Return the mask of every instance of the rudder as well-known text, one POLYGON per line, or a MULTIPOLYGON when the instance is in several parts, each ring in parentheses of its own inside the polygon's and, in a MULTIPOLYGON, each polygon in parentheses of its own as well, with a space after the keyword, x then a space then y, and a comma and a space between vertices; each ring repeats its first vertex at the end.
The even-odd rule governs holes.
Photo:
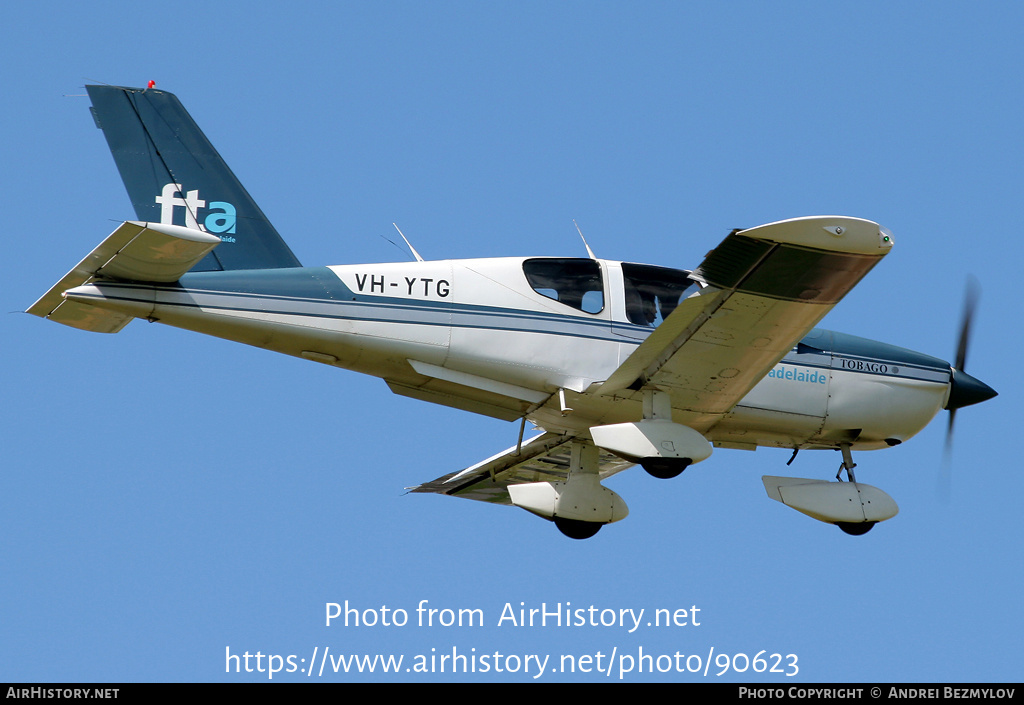
POLYGON ((206 271, 300 267, 299 261, 173 93, 160 90, 91 85, 86 87, 92 102, 92 112, 98 126, 102 129, 139 221, 179 225, 208 232, 221 238, 222 243, 194 267, 192 271, 206 271))

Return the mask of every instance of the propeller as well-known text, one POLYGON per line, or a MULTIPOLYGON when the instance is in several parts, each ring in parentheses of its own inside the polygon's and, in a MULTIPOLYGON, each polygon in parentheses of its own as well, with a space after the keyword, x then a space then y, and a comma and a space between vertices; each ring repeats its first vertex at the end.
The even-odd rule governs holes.
POLYGON ((965 291, 963 311, 955 360, 951 370, 951 389, 945 407, 949 412, 943 456, 941 479, 941 489, 944 498, 948 499, 951 477, 951 463, 954 427, 957 410, 962 407, 978 403, 994 397, 997 393, 986 384, 967 374, 965 370, 971 330, 980 294, 978 281, 973 276, 968 278, 965 291))
MULTIPOLYGON (((979 288, 977 280, 973 277, 969 277, 966 286, 960 329, 953 374, 955 379, 956 371, 966 372, 966 361, 969 343, 970 333, 979 297, 979 288)), ((949 411, 948 423, 945 444, 947 454, 951 451, 954 425, 958 406, 951 407, 947 404, 949 411)), ((953 395, 951 390, 951 401, 953 395)))

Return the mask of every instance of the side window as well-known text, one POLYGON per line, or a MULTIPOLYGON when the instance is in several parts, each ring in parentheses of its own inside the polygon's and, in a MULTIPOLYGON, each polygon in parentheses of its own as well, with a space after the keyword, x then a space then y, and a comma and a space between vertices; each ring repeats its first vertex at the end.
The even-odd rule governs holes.
POLYGON ((600 265, 597 261, 589 259, 545 259, 527 259, 523 265, 524 273, 530 285, 537 293, 578 310, 593 314, 601 312, 604 307, 603 283, 600 265))
POLYGON ((697 283, 689 277, 689 272, 661 267, 623 263, 622 268, 624 279, 625 307, 628 320, 634 324, 655 327, 671 314, 682 300, 697 290, 697 283))

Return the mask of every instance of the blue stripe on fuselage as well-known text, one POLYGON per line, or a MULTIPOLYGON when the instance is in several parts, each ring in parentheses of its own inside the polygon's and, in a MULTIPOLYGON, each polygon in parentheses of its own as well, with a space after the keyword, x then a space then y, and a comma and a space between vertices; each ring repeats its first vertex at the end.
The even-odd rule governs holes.
POLYGON ((843 333, 819 329, 814 329, 779 363, 805 367, 849 372, 863 374, 945 383, 949 380, 950 367, 948 363, 940 359, 900 347, 843 333))
POLYGON ((351 320, 371 320, 385 322, 527 332, 620 342, 628 342, 612 334, 608 320, 603 318, 585 318, 581 316, 423 299, 409 299, 360 294, 351 290, 327 267, 194 273, 183 276, 177 285, 171 285, 165 289, 186 292, 193 297, 212 295, 237 297, 251 302, 260 301, 260 306, 220 306, 199 302, 193 305, 213 309, 254 311, 351 320), (324 310, 323 304, 335 304, 330 312, 324 310), (283 305, 279 308, 272 305, 276 301, 283 305))
MULTIPOLYGON (((362 294, 352 291, 329 267, 303 267, 268 270, 243 270, 191 273, 182 277, 179 283, 155 287, 160 291, 188 294, 195 302, 165 302, 172 305, 350 320, 371 320, 401 324, 433 325, 558 335, 639 345, 642 340, 625 338, 615 334, 615 329, 627 326, 636 334, 654 330, 601 318, 588 319, 581 316, 424 299, 403 299, 362 294), (229 306, 201 301, 208 296, 227 296, 245 301, 249 305, 229 306)), ((948 381, 949 364, 941 359, 892 345, 833 331, 814 329, 779 364, 942 382, 948 381)), ((131 288, 138 285, 105 283, 109 286, 131 288)))

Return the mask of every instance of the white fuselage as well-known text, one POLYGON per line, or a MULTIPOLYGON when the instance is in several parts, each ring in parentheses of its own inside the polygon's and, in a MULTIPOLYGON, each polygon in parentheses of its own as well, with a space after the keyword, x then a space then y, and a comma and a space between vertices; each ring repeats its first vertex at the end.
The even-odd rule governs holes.
MULTIPOLYGON (((639 398, 629 393, 601 397, 580 394, 607 379, 652 331, 658 321, 636 323, 637 313, 630 313, 623 263, 600 260, 497 258, 188 274, 171 286, 98 281, 69 291, 67 297, 125 313, 380 377, 397 393, 510 420, 524 416, 545 429, 584 433, 590 426, 636 420, 641 415, 639 398), (600 275, 571 306, 553 297, 566 294, 532 284, 524 274, 525 262, 589 263, 600 275)), ((816 329, 761 380, 730 413, 698 431, 720 446, 753 449, 758 446, 831 448, 845 442, 862 449, 880 448, 909 438, 923 428, 943 406, 948 387, 950 367, 940 360, 873 342, 816 329)), ((685 296, 705 295, 710 289, 695 285, 685 296)))

